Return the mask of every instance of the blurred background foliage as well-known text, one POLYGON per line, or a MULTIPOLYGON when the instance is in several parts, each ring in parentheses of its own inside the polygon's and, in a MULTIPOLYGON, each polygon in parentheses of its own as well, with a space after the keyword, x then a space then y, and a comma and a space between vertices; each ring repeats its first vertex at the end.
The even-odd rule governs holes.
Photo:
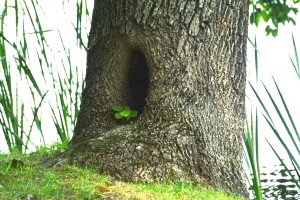
POLYGON ((250 24, 255 24, 257 27, 261 21, 262 20, 267 23, 266 28, 265 26, 265 31, 267 35, 271 34, 274 37, 278 35, 279 24, 284 25, 287 23, 291 23, 295 25, 296 25, 295 17, 298 12, 299 11, 297 6, 296 5, 300 0, 292 0, 294 1, 288 0, 289 1, 283 0, 250 0, 250 24))

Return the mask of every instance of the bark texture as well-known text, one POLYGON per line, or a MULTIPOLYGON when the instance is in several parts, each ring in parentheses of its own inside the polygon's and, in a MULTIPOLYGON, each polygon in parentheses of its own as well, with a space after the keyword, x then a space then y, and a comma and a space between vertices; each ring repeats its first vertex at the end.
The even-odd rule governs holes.
POLYGON ((101 172, 107 173, 123 180, 151 181, 155 180, 180 179, 195 181, 204 181, 215 188, 246 195, 246 191, 242 176, 242 141, 244 122, 244 111, 246 68, 246 49, 248 18, 248 0, 138 0, 95 0, 91 31, 89 37, 89 46, 86 79, 81 108, 77 124, 70 148, 66 154, 72 162, 82 165, 92 165, 101 172), (111 107, 114 105, 127 105, 139 111, 139 117, 127 124, 116 121, 111 107))

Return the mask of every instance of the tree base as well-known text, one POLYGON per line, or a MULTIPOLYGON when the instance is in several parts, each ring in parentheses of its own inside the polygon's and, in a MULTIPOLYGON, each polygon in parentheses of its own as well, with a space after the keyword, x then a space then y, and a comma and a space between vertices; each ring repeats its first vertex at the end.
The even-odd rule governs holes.
POLYGON ((137 128, 132 124, 128 124, 126 125, 120 126, 105 133, 103 137, 92 139, 74 144, 72 144, 70 149, 66 152, 64 157, 68 158, 71 163, 82 166, 94 166, 97 171, 110 175, 125 181, 138 181, 147 182, 158 181, 177 180, 194 181, 199 182, 201 179, 197 172, 191 159, 183 159, 183 155, 180 155, 180 150, 184 145, 185 152, 188 144, 180 144, 172 138, 164 138, 164 142, 157 135, 145 134, 145 132, 137 131, 137 128))

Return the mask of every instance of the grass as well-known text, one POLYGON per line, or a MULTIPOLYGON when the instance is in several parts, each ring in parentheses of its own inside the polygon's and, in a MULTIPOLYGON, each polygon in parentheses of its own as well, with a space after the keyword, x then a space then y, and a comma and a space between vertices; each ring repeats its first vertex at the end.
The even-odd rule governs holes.
POLYGON ((17 151, 7 154, 0 154, 0 199, 24 199, 30 196, 37 199, 138 199, 157 200, 161 199, 174 200, 178 199, 183 200, 185 199, 190 200, 195 199, 199 200, 203 199, 207 200, 211 199, 215 200, 240 199, 239 197, 230 195, 223 192, 217 192, 211 189, 206 188, 185 183, 153 183, 149 184, 141 183, 128 183, 117 181, 111 177, 97 174, 91 169, 72 166, 58 166, 47 169, 40 167, 42 160, 57 156, 65 148, 61 145, 54 145, 49 148, 44 147, 33 153, 27 154, 22 154, 17 151))

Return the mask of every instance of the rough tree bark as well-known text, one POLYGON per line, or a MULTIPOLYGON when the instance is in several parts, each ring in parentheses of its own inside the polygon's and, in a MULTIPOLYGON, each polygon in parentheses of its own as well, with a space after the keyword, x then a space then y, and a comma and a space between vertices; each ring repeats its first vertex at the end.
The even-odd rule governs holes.
POLYGON ((244 109, 246 70, 246 49, 248 18, 248 0, 164 0, 95 0, 92 24, 90 33, 86 79, 86 86, 83 93, 81 109, 74 135, 69 149, 66 154, 71 162, 82 165, 92 165, 98 170, 124 180, 133 180, 146 181, 176 179, 195 181, 205 181, 215 188, 246 195, 246 191, 242 176, 242 139, 244 123, 244 109), (121 123, 114 119, 113 105, 127 105, 139 111, 139 116, 129 123, 121 123))

